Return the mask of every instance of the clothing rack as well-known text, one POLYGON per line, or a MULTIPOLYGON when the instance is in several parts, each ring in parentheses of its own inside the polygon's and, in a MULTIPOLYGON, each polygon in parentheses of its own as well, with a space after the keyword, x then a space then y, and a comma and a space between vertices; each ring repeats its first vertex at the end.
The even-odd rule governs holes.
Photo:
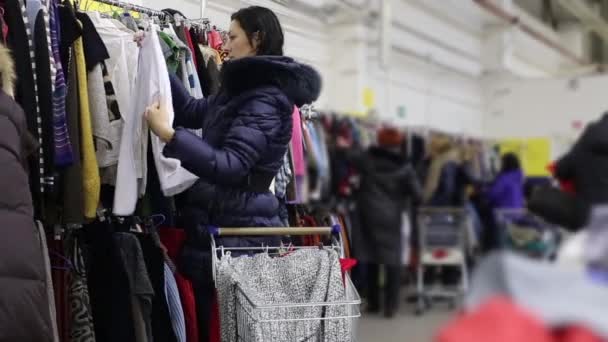
POLYGON ((126 2, 115 0, 95 0, 95 1, 113 6, 122 8, 127 10, 131 10, 137 12, 148 15, 163 18, 168 15, 167 13, 149 8, 133 4, 126 2))
POLYGON ((305 104, 300 109, 300 113, 302 118, 306 121, 318 119, 320 116, 320 112, 316 111, 313 105, 305 104))

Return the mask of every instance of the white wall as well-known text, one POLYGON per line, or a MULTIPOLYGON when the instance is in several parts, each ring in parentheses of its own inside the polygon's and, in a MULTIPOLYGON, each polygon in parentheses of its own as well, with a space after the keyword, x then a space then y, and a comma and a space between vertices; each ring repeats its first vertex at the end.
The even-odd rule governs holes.
MULTIPOLYGON (((607 89, 603 81, 588 81, 599 87, 582 86, 580 91, 570 94, 559 86, 560 82, 532 81, 509 83, 503 74, 514 74, 524 77, 550 77, 575 66, 572 62, 518 29, 490 16, 471 1, 442 0, 441 5, 425 0, 381 0, 393 2, 390 35, 391 61, 388 68, 381 68, 379 60, 381 38, 379 28, 380 20, 373 24, 366 22, 367 15, 351 16, 330 25, 324 23, 314 15, 304 14, 269 0, 209 0, 205 14, 215 25, 228 28, 230 14, 243 6, 260 5, 271 8, 278 14, 285 29, 287 54, 316 67, 322 75, 325 84, 322 95, 316 107, 343 112, 364 112, 363 94, 366 89, 371 89, 375 95, 375 109, 383 120, 400 125, 426 126, 452 132, 476 136, 499 137, 552 135, 566 141, 574 135, 568 128, 574 118, 586 121, 597 116, 604 109, 600 89, 607 89), (513 84, 509 96, 501 97, 494 94, 506 84, 513 84), (547 95, 560 100, 535 102, 535 99, 547 99, 547 95), (591 101, 581 106, 572 104, 583 99, 591 101), (561 113, 559 118, 542 113, 561 113)), ((574 45, 571 50, 584 58, 583 43, 575 28, 570 27, 561 35, 553 32, 533 17, 527 16, 510 0, 500 0, 501 3, 528 23, 560 43, 574 45)), ((178 0, 169 5, 192 18, 200 17, 200 3, 196 0, 178 0)), ((159 9, 168 6, 163 0, 140 0, 144 5, 159 9)))
MULTIPOLYGON (((313 17, 302 14, 268 0, 212 0, 207 2, 204 16, 210 19, 212 24, 226 30, 229 28, 231 14, 242 7, 253 5, 260 5, 273 9, 281 21, 285 32, 285 53, 305 63, 311 64, 320 72, 324 79, 328 78, 328 67, 330 59, 330 36, 318 18, 313 17)), ((200 18, 201 5, 199 0, 178 0, 169 4, 163 0, 141 0, 143 5, 157 9, 169 7, 180 11, 190 18, 200 18)), ((327 92, 323 92, 317 104, 320 108, 328 106, 327 92)))
MULTIPOLYGON (((570 144, 582 131, 573 127, 573 122, 578 121, 584 124, 597 119, 608 109, 608 99, 605 94, 608 87, 608 76, 594 76, 575 79, 516 80, 509 81, 492 79, 486 79, 486 115, 484 119, 483 130, 487 136, 502 138, 521 137, 547 137, 552 139, 557 146, 570 144)), ((562 152, 563 148, 557 147, 556 154, 562 152)))

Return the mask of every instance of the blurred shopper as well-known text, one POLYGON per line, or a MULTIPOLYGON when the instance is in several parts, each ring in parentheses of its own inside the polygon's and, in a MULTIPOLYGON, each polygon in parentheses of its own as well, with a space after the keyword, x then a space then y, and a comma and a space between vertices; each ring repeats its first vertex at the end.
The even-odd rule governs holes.
POLYGON ((496 209, 519 209, 524 207, 524 174, 521 167, 519 158, 513 153, 507 153, 502 156, 501 163, 501 170, 487 192, 488 200, 491 206, 496 209))
MULTIPOLYGON (((473 183, 464 162, 464 151, 453 144, 451 138, 443 135, 436 135, 431 140, 429 148, 429 157, 428 166, 426 173, 423 196, 423 204, 427 207, 439 208, 462 209, 468 212, 471 208, 468 204, 468 194, 467 189, 473 183)), ((460 270, 456 267, 441 267, 441 282, 445 285, 454 285, 460 280, 460 270)), ((435 267, 427 267, 425 273, 425 283, 433 283, 436 279, 437 271, 435 267)), ((471 235, 468 240, 475 239, 471 235)))
POLYGON ((484 218, 483 245, 485 251, 491 251, 500 247, 501 233, 500 228, 496 220, 496 210, 505 209, 522 209, 525 205, 524 182, 525 177, 521 167, 519 158, 513 153, 505 153, 501 159, 501 167, 500 171, 488 189, 485 193, 485 201, 482 216, 484 218))
POLYGON ((421 193, 421 187, 414 170, 408 162, 403 149, 404 137, 398 130, 390 128, 383 128, 378 133, 378 146, 372 147, 363 153, 349 152, 349 157, 357 167, 361 175, 361 183, 357 198, 358 207, 361 214, 361 226, 353 249, 358 260, 367 265, 368 311, 374 313, 379 313, 381 309, 380 298, 380 268, 383 264, 385 269, 384 314, 389 318, 394 316, 398 310, 402 260, 402 251, 401 230, 403 217, 409 200, 419 200, 421 193))
MULTIPOLYGON (((591 207, 608 204, 608 113, 605 113, 600 120, 590 123, 578 140, 568 153, 558 160, 555 166, 555 177, 565 183, 569 183, 569 191, 574 192, 574 198, 563 202, 576 209, 573 210, 561 210, 546 218, 550 221, 573 230, 577 230, 585 226, 589 218, 591 207)), ((560 208, 559 204, 554 198, 555 208, 560 208)))
POLYGON ((464 206, 466 199, 466 190, 471 181, 463 165, 463 156, 462 151, 452 144, 450 138, 442 135, 438 135, 432 138, 430 145, 430 157, 428 169, 427 169, 423 194, 423 200, 426 206, 439 207, 460 207, 464 206))

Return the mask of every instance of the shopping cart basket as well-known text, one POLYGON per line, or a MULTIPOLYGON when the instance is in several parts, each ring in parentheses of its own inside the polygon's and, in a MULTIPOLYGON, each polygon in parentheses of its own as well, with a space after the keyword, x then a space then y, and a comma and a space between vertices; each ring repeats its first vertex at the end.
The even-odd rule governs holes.
MULTIPOLYGON (((344 300, 332 302, 304 303, 274 303, 270 305, 256 301, 247 291, 238 284, 235 285, 236 327, 236 334, 238 342, 282 342, 281 336, 300 336, 295 342, 308 342, 325 341, 325 332, 323 328, 330 324, 336 324, 349 333, 347 341, 356 342, 356 321, 361 316, 360 311, 361 299, 348 274, 344 274, 345 295, 344 300)), ((282 236, 323 235, 331 237, 331 246, 289 246, 289 251, 308 249, 333 249, 343 258, 343 251, 339 225, 333 227, 290 228, 210 228, 214 280, 217 280, 217 270, 219 259, 233 252, 240 252, 268 253, 285 250, 285 246, 243 247, 237 247, 231 248, 217 245, 215 238, 227 236, 282 236)))
POLYGON ((424 207, 418 210, 419 248, 419 255, 417 263, 417 301, 416 314, 421 316, 432 304, 432 299, 448 299, 451 307, 455 306, 468 289, 468 271, 466 254, 468 234, 467 223, 467 211, 461 208, 424 207), (425 282, 425 272, 429 267, 433 267, 437 276, 440 271, 445 271, 445 267, 455 268, 460 271, 459 280, 460 284, 456 288, 441 284, 440 279, 435 279, 435 285, 431 290, 425 282))
POLYGON ((501 247, 535 259, 548 260, 555 256, 561 238, 560 229, 556 226, 547 222, 538 216, 524 209, 496 209, 495 214, 501 240, 501 247))

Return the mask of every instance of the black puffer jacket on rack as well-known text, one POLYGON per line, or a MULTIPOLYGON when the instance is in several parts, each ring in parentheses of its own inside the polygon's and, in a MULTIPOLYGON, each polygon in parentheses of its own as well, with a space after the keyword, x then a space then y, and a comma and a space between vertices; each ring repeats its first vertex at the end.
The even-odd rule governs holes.
POLYGON ((2 86, 0 93, 0 172, 0 188, 2 192, 0 199, 0 231, 2 235, 0 242, 0 341, 52 341, 51 318, 49 308, 49 300, 45 283, 46 277, 41 245, 33 218, 33 208, 27 173, 25 167, 27 153, 35 148, 35 143, 27 131, 25 115, 20 106, 11 98, 14 76, 12 59, 7 49, 0 45, 0 70, 2 86))

